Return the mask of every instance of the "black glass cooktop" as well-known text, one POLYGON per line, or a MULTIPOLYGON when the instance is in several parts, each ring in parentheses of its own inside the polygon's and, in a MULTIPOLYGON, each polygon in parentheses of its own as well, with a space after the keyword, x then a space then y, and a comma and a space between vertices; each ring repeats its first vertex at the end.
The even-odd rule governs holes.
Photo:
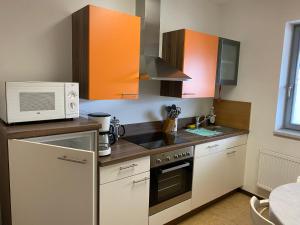
POLYGON ((149 133, 138 135, 126 137, 124 138, 128 141, 144 147, 148 149, 154 149, 162 147, 176 144, 185 143, 188 141, 178 136, 170 134, 166 134, 162 132, 157 132, 155 133, 149 133))

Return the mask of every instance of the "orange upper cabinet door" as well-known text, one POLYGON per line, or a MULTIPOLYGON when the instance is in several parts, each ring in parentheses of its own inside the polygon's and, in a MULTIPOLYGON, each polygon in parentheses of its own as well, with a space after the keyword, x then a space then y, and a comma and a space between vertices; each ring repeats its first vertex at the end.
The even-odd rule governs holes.
POLYGON ((183 71, 185 74, 189 75, 192 79, 183 83, 183 91, 182 96, 183 98, 200 97, 214 97, 215 91, 216 74, 217 68, 218 48, 219 38, 215 36, 189 30, 185 30, 184 54, 183 71))
POLYGON ((219 40, 217 36, 207 34, 184 29, 185 30, 181 30, 164 33, 163 42, 163 58, 192 78, 191 80, 185 81, 163 81, 161 84, 161 95, 165 96, 187 98, 197 98, 214 97, 215 91, 216 73, 217 69, 218 47, 219 40))
POLYGON ((72 18, 73 54, 73 81, 80 82, 80 97, 93 100, 112 99, 134 99, 138 98, 139 86, 139 68, 140 46, 140 18, 122 13, 102 8, 89 5, 73 14, 72 18))

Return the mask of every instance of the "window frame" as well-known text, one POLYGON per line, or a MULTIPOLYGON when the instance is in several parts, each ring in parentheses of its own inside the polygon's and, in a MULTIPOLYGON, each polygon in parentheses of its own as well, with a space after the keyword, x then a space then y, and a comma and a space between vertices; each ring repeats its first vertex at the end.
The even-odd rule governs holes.
POLYGON ((293 130, 300 131, 300 125, 293 124, 291 123, 293 106, 294 101, 295 97, 294 98, 295 90, 295 83, 297 75, 297 70, 299 61, 300 43, 300 24, 296 24, 293 28, 293 34, 291 48, 291 52, 289 62, 289 68, 288 81, 286 91, 286 103, 284 117, 284 128, 287 129, 293 130))

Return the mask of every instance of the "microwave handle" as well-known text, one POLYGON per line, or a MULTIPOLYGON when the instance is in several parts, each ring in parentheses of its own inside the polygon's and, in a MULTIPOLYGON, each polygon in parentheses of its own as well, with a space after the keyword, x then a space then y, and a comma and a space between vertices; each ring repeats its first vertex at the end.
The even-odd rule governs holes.
POLYGON ((162 174, 163 174, 174 171, 180 169, 190 166, 190 164, 191 163, 187 162, 186 163, 176 166, 166 169, 162 170, 160 170, 162 174))

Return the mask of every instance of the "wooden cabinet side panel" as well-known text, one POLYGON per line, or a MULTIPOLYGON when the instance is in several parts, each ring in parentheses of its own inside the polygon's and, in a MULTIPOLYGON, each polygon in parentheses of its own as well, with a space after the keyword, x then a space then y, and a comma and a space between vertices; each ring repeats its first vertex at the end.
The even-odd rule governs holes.
POLYGON ((192 80, 186 81, 183 84, 183 98, 208 97, 214 97, 215 91, 215 87, 217 67, 218 50, 219 40, 217 36, 202 33, 189 30, 185 30, 184 60, 183 72, 192 78, 192 80))
POLYGON ((89 54, 88 43, 89 18, 88 13, 89 15, 89 8, 88 6, 72 14, 72 66, 73 82, 78 82, 80 91, 80 97, 87 99, 88 97, 89 87, 88 82, 89 84, 89 70, 88 65, 89 57, 88 59, 89 54))
MULTIPOLYGON (((162 57, 166 62, 180 70, 183 70, 184 42, 184 30, 176 30, 178 31, 174 31, 168 32, 163 34, 162 56, 162 57)), ((160 91, 160 95, 163 96, 174 97, 181 98, 182 94, 182 81, 161 81, 160 91)))
POLYGON ((171 65, 179 69, 179 70, 183 70, 184 44, 185 41, 184 30, 178 30, 176 31, 168 32, 163 34, 163 35, 162 58, 171 65))
POLYGON ((163 96, 174 97, 181 98, 182 94, 182 81, 161 81, 160 86, 160 95, 163 96))
POLYGON ((9 163, 8 152, 8 148, 7 137, 6 136, 2 131, 0 127, 0 196, 1 216, 1 220, 2 220, 0 224, 5 225, 11 225, 11 213, 10 192, 10 187, 9 182, 10 184, 9 175, 9 163))
POLYGON ((137 98, 139 89, 139 69, 140 47, 140 18, 122 13, 98 7, 89 6, 89 75, 89 99, 109 99, 132 98, 137 98))

